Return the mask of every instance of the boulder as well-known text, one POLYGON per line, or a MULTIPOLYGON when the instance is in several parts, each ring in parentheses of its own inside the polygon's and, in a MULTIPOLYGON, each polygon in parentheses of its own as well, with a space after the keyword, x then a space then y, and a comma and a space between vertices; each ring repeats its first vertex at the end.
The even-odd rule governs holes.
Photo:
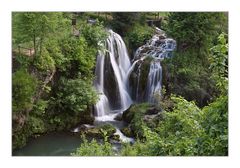
POLYGON ((113 136, 116 131, 116 129, 110 124, 103 124, 105 125, 101 125, 94 127, 96 126, 92 127, 87 127, 86 129, 86 127, 82 129, 81 128, 79 133, 91 138, 103 139, 105 135, 104 135, 106 132, 106 136, 111 137, 113 136))
POLYGON ((131 129, 129 127, 125 127, 121 129, 121 131, 125 136, 129 137, 133 137, 133 133, 131 129))
POLYGON ((122 120, 128 123, 130 123, 134 116, 134 112, 131 110, 133 106, 132 104, 128 109, 123 112, 122 116, 122 120))
POLYGON ((118 121, 122 121, 122 114, 120 112, 119 114, 115 116, 114 120, 118 121))
POLYGON ((151 107, 150 106, 147 110, 145 114, 148 115, 153 115, 158 113, 160 111, 154 106, 151 107))

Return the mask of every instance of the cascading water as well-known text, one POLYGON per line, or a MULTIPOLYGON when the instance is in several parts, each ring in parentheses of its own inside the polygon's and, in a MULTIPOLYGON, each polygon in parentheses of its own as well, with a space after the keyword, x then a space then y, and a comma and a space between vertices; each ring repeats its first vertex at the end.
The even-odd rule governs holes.
POLYGON ((115 116, 127 109, 133 103, 132 98, 135 98, 135 101, 142 100, 152 103, 155 103, 156 96, 159 95, 161 90, 162 72, 161 60, 167 57, 170 57, 176 46, 176 42, 172 39, 166 37, 164 33, 159 29, 157 29, 156 34, 144 45, 138 48, 135 54, 131 64, 125 44, 120 36, 111 30, 109 30, 109 35, 105 43, 105 51, 99 51, 95 72, 96 78, 94 83, 95 87, 99 94, 99 100, 95 106, 95 124, 100 124, 103 122, 108 122, 115 126, 117 131, 116 134, 124 141, 130 141, 132 140, 122 134, 117 126, 119 121, 114 120, 115 116), (148 69, 148 73, 143 73, 142 71, 148 69))
POLYGON ((99 53, 97 57, 97 61, 95 73, 96 74, 95 87, 99 94, 99 100, 95 106, 96 111, 96 115, 99 116, 103 116, 109 114, 110 110, 109 103, 108 99, 104 92, 104 64, 105 56, 103 52, 104 51, 99 51, 99 53))
POLYGON ((96 70, 95 71, 96 79, 94 83, 99 95, 99 100, 95 106, 95 111, 96 119, 103 120, 112 120, 116 113, 122 112, 128 108, 132 103, 132 97, 137 101, 147 101, 151 103, 155 103, 157 97, 160 96, 162 85, 161 87, 162 79, 162 70, 161 61, 165 58, 171 57, 172 53, 176 46, 176 41, 170 38, 166 38, 165 32, 156 27, 156 34, 144 45, 137 49, 131 64, 125 43, 119 35, 111 30, 109 30, 109 35, 105 43, 105 51, 99 51, 97 58, 96 70), (136 78, 131 81, 135 81, 135 85, 132 85, 130 79, 132 74, 135 74, 136 78), (149 69, 146 76, 146 72, 142 74, 142 69, 147 69, 149 66, 149 69), (147 67, 141 65, 146 63, 147 58, 151 60, 147 63, 147 67))
POLYGON ((95 109, 96 119, 103 120, 108 120, 113 113, 114 115, 116 111, 121 112, 127 109, 132 103, 132 101, 127 88, 128 76, 128 72, 131 67, 131 65, 125 44, 120 36, 116 33, 110 30, 109 32, 109 36, 106 41, 106 49, 105 53, 99 50, 99 54, 97 58, 97 64, 95 72, 96 78, 95 82, 95 86, 99 94, 100 98, 96 105, 95 104, 95 109), (113 109, 110 102, 106 92, 108 92, 113 88, 105 88, 105 80, 110 78, 110 76, 105 75, 105 71, 110 71, 109 68, 104 66, 106 59, 110 65, 113 72, 111 75, 113 75, 115 81, 109 81, 114 83, 116 83, 116 87, 118 95, 113 95, 119 98, 119 104, 118 108, 113 109), (108 59, 105 57, 109 57, 108 59))
POLYGON ((162 69, 161 62, 164 58, 168 58, 172 56, 172 52, 176 47, 176 41, 170 38, 166 38, 165 32, 158 28, 156 28, 156 34, 144 45, 138 48, 135 53, 134 58, 135 62, 134 63, 138 61, 138 60, 142 60, 138 67, 137 72, 137 76, 136 81, 137 79, 136 91, 135 96, 136 94, 136 101, 138 101, 142 99, 151 103, 155 103, 156 102, 156 98, 160 96, 161 95, 161 91, 162 85, 161 87, 162 79, 162 69), (143 61, 143 60, 147 58, 151 58, 152 59, 150 63, 149 70, 147 77, 147 84, 144 91, 139 89, 140 85, 139 83, 141 77, 141 69, 143 61), (139 92, 145 92, 144 97, 145 98, 139 98, 139 92))
POLYGON ((147 101, 151 103, 155 103, 155 98, 158 96, 160 96, 161 92, 162 69, 161 65, 159 60, 153 60, 150 65, 150 68, 148 76, 147 91, 147 101))

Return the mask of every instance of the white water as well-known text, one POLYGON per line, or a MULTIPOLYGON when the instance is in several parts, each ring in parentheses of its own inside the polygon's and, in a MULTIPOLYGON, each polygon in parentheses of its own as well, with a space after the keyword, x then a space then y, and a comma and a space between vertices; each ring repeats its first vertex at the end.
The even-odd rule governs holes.
POLYGON ((151 63, 149 72, 148 76, 147 91, 147 98, 148 102, 155 103, 155 99, 156 97, 161 95, 162 72, 162 68, 160 64, 160 61, 153 60, 151 63))
MULTIPOLYGON (((152 57, 153 59, 150 64, 147 82, 146 95, 146 101, 151 102, 149 103, 154 103, 157 101, 156 98, 160 98, 161 94, 161 90, 162 86, 161 87, 162 79, 162 72, 161 61, 162 59, 171 57, 172 52, 176 47, 176 41, 170 38, 166 38, 166 37, 165 33, 161 30, 162 29, 156 28, 156 34, 144 45, 138 48, 136 52, 135 51, 134 59, 136 60, 141 59, 147 57, 152 57)), ((138 91, 140 75, 141 75, 140 70, 138 76, 137 81, 137 90, 136 94, 138 99, 138 91)), ((141 65, 138 67, 141 68, 141 65)))
POLYGON ((132 138, 127 137, 117 128, 116 127, 116 132, 113 134, 118 135, 119 135, 119 139, 123 142, 134 142, 134 139, 132 138))
MULTIPOLYGON (((153 59, 150 64, 148 76, 146 82, 147 82, 146 93, 146 101, 153 103, 155 103, 157 95, 161 96, 162 67, 160 63, 162 59, 169 56, 176 47, 176 43, 173 39, 167 38, 159 28, 157 31, 158 34, 154 35, 146 44, 138 48, 135 54, 133 63, 131 64, 125 43, 119 35, 111 30, 109 32, 109 36, 106 41, 105 46, 105 52, 99 51, 95 73, 96 79, 94 83, 97 90, 99 94, 99 100, 95 106, 95 122, 115 122, 115 117, 120 113, 127 109, 132 104, 132 100, 129 94, 130 90, 129 83, 129 78, 136 65, 138 66, 137 73, 137 89, 136 98, 138 101, 139 83, 141 75, 141 66, 145 58, 152 57, 153 59), (119 97, 120 107, 117 109, 111 109, 111 106, 107 92, 113 88, 105 88, 104 79, 114 79, 113 84, 115 81, 118 95, 114 95, 118 99, 119 97), (109 74, 109 69, 104 69, 110 67, 108 66, 104 67, 105 63, 110 65, 112 69, 113 73, 109 74), (114 78, 107 76, 105 75, 114 75, 114 78), (104 62, 107 60, 109 62, 104 62)), ((133 142, 134 140, 123 135, 117 126, 116 128, 116 133, 120 138, 124 142, 133 142)), ((116 92, 111 92, 111 94, 116 94, 116 92)))
MULTIPOLYGON (((95 109, 96 119, 105 121, 110 120, 114 117, 114 113, 112 108, 111 110, 110 107, 111 107, 109 103, 108 98, 104 92, 104 78, 109 78, 106 76, 104 76, 104 61, 106 56, 110 56, 110 62, 113 70, 114 76, 116 82, 121 104, 118 110, 119 111, 123 111, 127 109, 132 103, 132 101, 129 95, 127 87, 129 69, 131 68, 131 65, 125 44, 120 36, 116 33, 110 30, 109 32, 109 36, 106 41, 106 50, 108 54, 101 52, 100 51, 97 60, 97 64, 95 72, 96 77, 97 77, 95 81, 95 86, 97 90, 99 93, 100 98, 96 105, 95 104, 95 109)), ((112 88, 107 88, 110 89, 112 88)))
POLYGON ((96 115, 99 116, 103 116, 109 114, 110 110, 109 103, 108 99, 104 92, 104 64, 105 56, 103 52, 99 51, 99 53, 97 57, 97 63, 95 73, 96 75, 95 86, 99 94, 99 100, 95 106, 96 115))

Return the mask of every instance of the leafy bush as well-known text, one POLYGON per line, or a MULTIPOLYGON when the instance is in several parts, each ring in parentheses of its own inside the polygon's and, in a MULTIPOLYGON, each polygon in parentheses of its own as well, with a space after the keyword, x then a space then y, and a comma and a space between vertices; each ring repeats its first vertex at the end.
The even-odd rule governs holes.
POLYGON ((36 91, 37 84, 37 80, 29 74, 26 70, 22 69, 20 69, 13 74, 12 79, 12 89, 13 87, 12 93, 13 109, 13 113, 20 113, 27 109, 28 108, 32 107, 32 98, 34 95, 36 91))
POLYGON ((73 115, 86 110, 88 106, 93 105, 97 100, 97 94, 93 87, 92 86, 90 81, 86 81, 86 79, 75 79, 69 80, 62 78, 58 93, 57 92, 58 103, 62 105, 60 106, 63 107, 62 111, 68 111, 73 112, 73 115))
POLYGON ((127 35, 126 37, 129 43, 129 48, 133 49, 131 50, 135 50, 139 47, 147 42, 147 40, 149 40, 152 36, 154 32, 153 28, 149 27, 150 26, 137 24, 135 25, 134 25, 127 35))
POLYGON ((48 71, 53 71, 51 70, 55 69, 55 63, 54 59, 53 59, 45 48, 44 48, 40 54, 41 55, 37 55, 34 61, 34 65, 38 68, 39 71, 47 72, 48 71))
POLYGON ((113 13, 112 14, 112 18, 113 18, 111 22, 111 26, 114 28, 112 29, 121 35, 121 36, 125 36, 128 31, 131 31, 132 26, 137 22, 139 21, 140 17, 140 13, 136 12, 115 12, 113 13))
POLYGON ((212 78, 217 81, 217 85, 218 89, 223 93, 221 94, 226 94, 228 89, 228 44, 226 38, 227 35, 225 33, 221 33, 218 38, 218 43, 210 49, 211 53, 211 55, 209 58, 210 64, 211 62, 210 68, 213 72, 212 78))
POLYGON ((168 15, 168 23, 165 28, 167 34, 174 38, 178 43, 178 49, 184 50, 187 47, 195 48, 196 46, 199 49, 204 46, 207 48, 209 47, 209 43, 215 38, 218 33, 222 31, 226 31, 225 27, 228 27, 226 26, 222 26, 220 25, 225 25, 227 24, 226 19, 227 21, 227 18, 225 14, 221 12, 214 12, 216 13, 208 12, 173 12, 168 15), (198 47, 201 46, 200 48, 198 47))
POLYGON ((81 32, 80 32, 86 40, 86 41, 89 46, 93 46, 99 48, 100 46, 98 45, 99 43, 104 41, 107 37, 107 35, 108 35, 106 30, 103 26, 102 23, 101 23, 97 20, 95 24, 94 25, 88 24, 83 24, 81 28, 81 32))
POLYGON ((145 122, 144 124, 143 117, 147 110, 150 106, 148 103, 143 103, 141 104, 136 104, 132 106, 126 111, 123 114, 123 120, 129 123, 129 126, 133 133, 135 137, 138 137, 143 138, 144 136, 143 125, 147 124, 145 122))
POLYGON ((226 96, 221 96, 214 101, 214 102, 203 108, 203 118, 201 122, 203 122, 201 124, 205 130, 207 136, 204 138, 206 138, 204 142, 203 141, 202 153, 204 153, 204 155, 227 155, 228 153, 228 97, 226 96))
POLYGON ((78 147, 75 153, 71 153, 72 156, 110 156, 114 155, 113 151, 112 146, 107 140, 106 132, 105 135, 104 143, 100 144, 94 139, 90 142, 84 137, 82 137, 83 141, 79 149, 78 147))
POLYGON ((86 40, 82 37, 78 38, 74 37, 70 37, 63 39, 60 45, 62 55, 58 55, 61 57, 58 57, 61 67, 59 68, 69 74, 72 78, 78 74, 79 72, 83 75, 82 76, 90 77, 92 73, 92 69, 94 66, 97 52, 96 48, 90 47, 87 44, 86 40), (61 56, 63 55, 64 57, 61 56))

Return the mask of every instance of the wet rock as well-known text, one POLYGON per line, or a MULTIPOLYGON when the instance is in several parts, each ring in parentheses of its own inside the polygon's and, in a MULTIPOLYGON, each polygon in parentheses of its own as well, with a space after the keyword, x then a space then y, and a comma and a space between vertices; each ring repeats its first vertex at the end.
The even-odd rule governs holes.
POLYGON ((90 128, 94 128, 94 126, 92 125, 87 124, 83 124, 71 130, 71 132, 76 133, 81 131, 85 131, 90 128))
POLYGON ((109 137, 113 136, 116 131, 116 129, 110 124, 105 124, 103 125, 90 127, 86 127, 82 126, 83 127, 79 130, 78 134, 87 136, 88 137, 92 138, 103 139, 105 135, 109 137))
POLYGON ((110 138, 115 141, 118 141, 119 143, 120 139, 120 136, 116 134, 115 134, 110 137, 110 138))
POLYGON ((131 129, 128 127, 124 127, 126 128, 122 128, 121 131, 125 136, 129 137, 133 137, 133 133, 131 129))
POLYGON ((132 104, 130 107, 131 108, 129 108, 125 111, 123 112, 122 116, 122 120, 128 123, 130 123, 134 116, 134 114, 131 109, 133 106, 132 104))
POLYGON ((113 119, 117 121, 122 121, 122 114, 120 113, 113 119))
POLYGON ((160 111, 154 106, 153 106, 148 109, 147 110, 145 114, 149 115, 153 115, 158 113, 160 111))

